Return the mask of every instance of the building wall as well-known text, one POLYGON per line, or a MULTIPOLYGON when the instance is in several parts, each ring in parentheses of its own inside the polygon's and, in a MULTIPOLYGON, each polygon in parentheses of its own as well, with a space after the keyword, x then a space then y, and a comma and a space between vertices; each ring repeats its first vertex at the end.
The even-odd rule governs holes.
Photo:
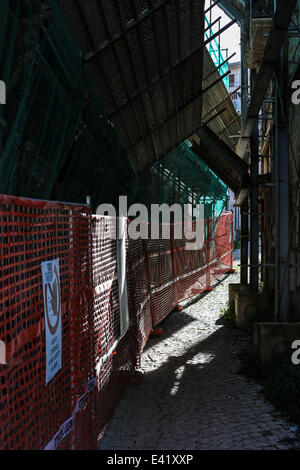
MULTIPOLYGON (((241 114, 241 90, 236 91, 236 89, 240 87, 241 83, 241 79, 240 68, 241 66, 239 61, 235 63, 229 63, 229 69, 231 73, 229 76, 229 86, 228 91, 231 96, 232 101, 238 114, 241 114)), ((234 194, 230 189, 229 194, 229 209, 233 214, 234 238, 236 241, 239 237, 240 223, 240 211, 239 207, 234 207, 235 203, 235 198, 234 194)), ((237 142, 237 136, 236 139, 237 142)))
POLYGON ((229 197, 228 210, 232 212, 233 214, 233 228, 234 240, 238 240, 239 239, 240 231, 240 226, 241 222, 240 215, 240 208, 234 205, 236 204, 235 196, 233 192, 234 191, 229 190, 229 197))
POLYGON ((238 114, 241 114, 241 89, 235 92, 236 89, 240 87, 241 83, 240 62, 236 62, 238 63, 233 63, 229 64, 229 71, 230 69, 231 73, 229 76, 229 94, 232 94, 231 97, 233 103, 238 114))

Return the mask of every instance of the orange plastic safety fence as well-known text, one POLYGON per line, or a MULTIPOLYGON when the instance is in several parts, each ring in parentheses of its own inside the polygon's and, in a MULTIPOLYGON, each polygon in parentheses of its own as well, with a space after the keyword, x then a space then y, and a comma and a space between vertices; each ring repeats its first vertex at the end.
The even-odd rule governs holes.
POLYGON ((116 239, 111 239, 110 228, 117 222, 113 219, 93 217, 86 206, 72 205, 0 196, 0 339, 6 350, 0 368, 0 449, 92 449, 97 447, 97 440, 101 435, 137 362, 137 353, 133 351, 132 328, 120 339, 120 321, 117 273, 116 239), (41 266, 42 262, 59 259, 62 326, 62 367, 46 384, 46 342, 42 271, 41 266))
POLYGON ((232 268, 232 214, 225 214, 216 221, 206 221, 206 233, 203 248, 186 250, 186 239, 174 240, 174 226, 171 226, 171 238, 166 240, 126 240, 129 313, 129 326, 121 336, 116 229, 117 219, 92 215, 86 206, 0 196, 0 363, 0 449, 92 449, 96 447, 132 373, 139 364, 140 354, 154 325, 158 323, 181 301, 203 291, 212 285, 213 279, 232 268), (46 342, 43 280, 41 264, 52 260, 59 260, 59 273, 62 332, 61 367, 46 384, 46 342))
MULTIPOLYGON (((116 219, 109 217, 102 217, 92 216, 93 230, 93 261, 92 265, 94 301, 93 309, 94 319, 93 323, 96 342, 96 360, 95 364, 98 380, 98 392, 96 401, 98 438, 102 437, 107 423, 113 412, 131 375, 135 368, 137 357, 133 334, 133 319, 130 318, 131 324, 126 333, 120 339, 120 312, 117 270, 117 244, 116 240, 117 228, 116 219)), ((128 242, 126 238, 126 247, 128 252, 128 242)))
MULTIPOLYGON (((1 196, 0 198, 0 338, 5 346, 5 364, 0 365, 0 445, 2 449, 42 449, 55 436, 61 425, 71 417, 77 400, 87 382, 92 376, 84 359, 90 357, 91 353, 88 327, 90 312, 88 308, 88 299, 84 298, 82 289, 89 274, 89 231, 88 208, 79 206, 1 196), (45 330, 43 290, 41 262, 59 258, 60 278, 62 334, 62 367, 46 386, 45 330)), ((67 432, 60 448, 72 448, 75 444, 72 432, 67 432)))
POLYGON ((191 230, 196 231, 195 221, 192 226, 189 222, 183 223, 179 232, 180 238, 176 234, 176 228, 174 224, 170 226, 170 236, 164 240, 161 229, 159 239, 150 239, 142 241, 130 240, 129 251, 131 259, 132 277, 136 287, 135 293, 138 328, 140 350, 142 350, 153 327, 162 321, 178 303, 188 299, 211 288, 219 277, 232 270, 233 262, 233 238, 232 234, 233 226, 232 212, 228 212, 215 219, 205 220, 200 228, 205 233, 202 241, 191 248, 186 244, 191 243, 191 230), (190 230, 185 230, 186 226, 190 230))

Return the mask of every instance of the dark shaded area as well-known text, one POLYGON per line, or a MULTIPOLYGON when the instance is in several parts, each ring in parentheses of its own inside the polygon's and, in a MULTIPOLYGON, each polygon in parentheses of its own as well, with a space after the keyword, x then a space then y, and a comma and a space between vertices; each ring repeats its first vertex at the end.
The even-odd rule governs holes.
POLYGON ((204 35, 204 0, 193 2, 188 0, 176 1, 172 0, 157 2, 145 0, 113 2, 104 0, 100 2, 95 0, 86 1, 61 0, 60 4, 81 50, 85 63, 89 64, 111 120, 129 157, 136 174, 140 173, 180 144, 201 126, 204 35))
POLYGON ((27 2, 15 0, 2 0, 1 5, 0 30, 0 77, 7 85, 7 104, 0 107, 0 193, 44 199, 61 200, 84 203, 87 195, 91 196, 95 207, 101 202, 117 204, 119 194, 127 194, 132 201, 135 197, 135 182, 131 164, 108 117, 88 66, 84 65, 78 48, 56 0, 27 2))
MULTIPOLYGON (((272 361, 262 364, 253 347, 251 346, 243 350, 240 355, 241 365, 240 373, 254 380, 263 386, 263 391, 267 400, 268 400, 280 411, 287 417, 300 426, 300 399, 299 395, 300 383, 300 369, 298 365, 292 363, 292 356, 293 350, 289 353, 278 353, 274 352, 272 361)), ((298 443, 300 436, 300 431, 298 431, 298 443)))

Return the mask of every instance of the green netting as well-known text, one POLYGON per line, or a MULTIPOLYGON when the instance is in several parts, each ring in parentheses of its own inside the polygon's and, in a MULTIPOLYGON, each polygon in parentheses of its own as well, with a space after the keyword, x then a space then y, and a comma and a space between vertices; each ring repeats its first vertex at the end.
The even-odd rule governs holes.
POLYGON ((5 81, 7 86, 7 104, 0 106, 0 192, 29 197, 84 202, 87 195, 91 196, 94 208, 102 202, 111 203, 118 207, 118 195, 129 195, 129 205, 136 201, 149 205, 153 203, 205 203, 207 217, 218 216, 227 205, 227 188, 189 148, 186 143, 180 146, 139 176, 135 177, 129 160, 108 117, 88 67, 84 65, 79 49, 56 0, 1 0, 0 31, 0 79, 5 81))
POLYGON ((120 145, 115 131, 107 117, 89 70, 83 63, 79 51, 56 0, 45 1, 1 0, 0 31, 0 79, 5 81, 7 86, 7 104, 0 107, 0 192, 10 194, 49 199, 60 199, 83 203, 87 195, 91 195, 95 205, 103 201, 114 203, 117 194, 130 194, 134 189, 135 182, 132 168, 126 154, 120 145))
POLYGON ((182 205, 190 203, 197 204, 205 204, 205 218, 217 217, 227 208, 228 194, 228 188, 192 151, 187 141, 167 155, 158 162, 150 169, 144 172, 138 179, 138 190, 137 197, 138 201, 143 203, 148 206, 152 203, 167 203, 171 204, 175 202, 182 205))

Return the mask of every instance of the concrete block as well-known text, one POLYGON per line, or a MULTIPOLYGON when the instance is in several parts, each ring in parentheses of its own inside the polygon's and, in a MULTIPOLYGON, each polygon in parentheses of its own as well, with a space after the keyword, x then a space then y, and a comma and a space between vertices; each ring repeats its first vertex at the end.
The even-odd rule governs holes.
POLYGON ((233 283, 229 283, 231 284, 228 284, 228 298, 229 302, 231 302, 235 301, 235 297, 238 292, 248 292, 250 288, 248 284, 233 283))
POLYGON ((258 295, 256 294, 244 292, 238 292, 235 297, 235 311, 237 323, 237 328, 244 330, 250 330, 256 318, 257 313, 258 295))
POLYGON ((296 340, 300 340, 300 322, 295 323, 279 322, 281 323, 269 322, 256 322, 253 326, 253 341, 254 345, 262 363, 266 363, 275 359, 282 354, 290 354, 291 356, 294 351, 291 347, 293 342, 296 340))
POLYGON ((273 318, 273 295, 268 293, 254 293, 247 291, 241 291, 236 294, 235 299, 235 311, 237 322, 237 327, 244 330, 251 330, 254 322, 268 320, 273 318))

